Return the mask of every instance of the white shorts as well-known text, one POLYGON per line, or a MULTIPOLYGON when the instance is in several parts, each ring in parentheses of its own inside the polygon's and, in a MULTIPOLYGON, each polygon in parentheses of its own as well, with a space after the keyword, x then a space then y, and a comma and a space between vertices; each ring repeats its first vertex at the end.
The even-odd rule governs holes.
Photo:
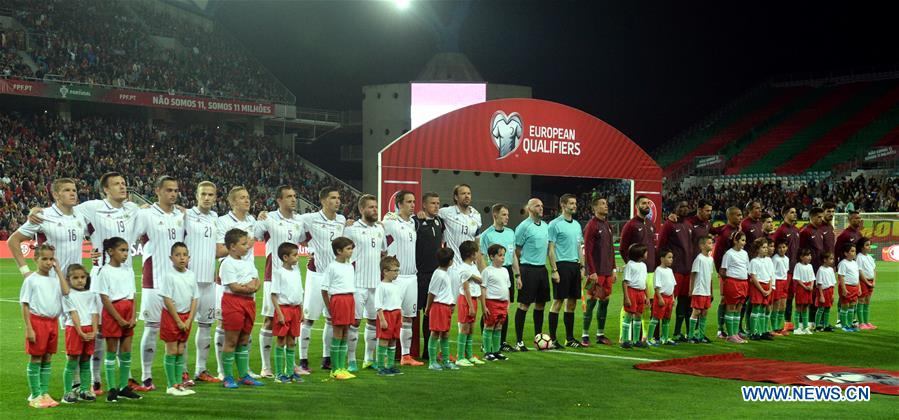
POLYGON ((364 319, 362 318, 373 320, 377 318, 377 310, 375 304, 375 298, 376 288, 357 288, 354 294, 355 310, 355 318, 358 320, 364 319))
POLYGON ((399 275, 393 283, 401 286, 403 298, 402 303, 402 316, 410 318, 415 317, 417 312, 417 302, 418 284, 416 275, 399 275))
POLYGON ((266 317, 274 317, 275 311, 272 302, 270 294, 271 285, 272 281, 263 281, 263 292, 261 316, 266 317))
POLYGON ((222 319, 222 309, 221 304, 224 293, 224 286, 216 283, 214 289, 214 319, 221 321, 222 319))
POLYGON ((307 270, 304 288, 304 300, 303 304, 304 316, 304 320, 316 321, 322 316, 330 318, 326 308, 322 297, 321 284, 322 274, 307 270))
POLYGON ((141 288, 141 298, 139 320, 147 322, 153 322, 157 323, 161 322, 161 316, 163 309, 163 299, 158 290, 146 288, 141 288))
POLYGON ((195 319, 198 324, 212 324, 215 320, 216 309, 215 298, 215 284, 210 282, 197 282, 199 294, 197 302, 197 306, 195 319))

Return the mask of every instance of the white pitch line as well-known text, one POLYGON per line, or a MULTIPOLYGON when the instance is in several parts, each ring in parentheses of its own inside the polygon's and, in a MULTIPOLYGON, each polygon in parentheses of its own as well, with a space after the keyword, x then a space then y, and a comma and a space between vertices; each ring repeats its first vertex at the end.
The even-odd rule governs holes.
POLYGON ((551 350, 546 353, 557 354, 564 354, 581 356, 602 358, 606 358, 628 360, 642 361, 651 362, 656 362, 660 360, 656 359, 642 358, 637 357, 623 356, 608 355, 588 353, 583 353, 551 350))

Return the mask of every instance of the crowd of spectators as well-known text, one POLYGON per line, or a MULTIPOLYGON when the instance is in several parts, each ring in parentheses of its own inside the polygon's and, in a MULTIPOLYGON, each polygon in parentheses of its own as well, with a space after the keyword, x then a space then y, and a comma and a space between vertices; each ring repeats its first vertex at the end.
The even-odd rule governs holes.
POLYGON ((171 16, 143 10, 143 3, 118 0, 46 0, 38 2, 26 0, 10 0, 14 19, 26 28, 30 41, 26 50, 39 68, 33 72, 26 66, 14 67, 8 75, 41 78, 50 77, 67 81, 219 97, 223 96, 285 102, 289 93, 225 31, 217 29, 211 31, 179 21, 171 16), (157 26, 180 29, 166 35, 175 37, 184 48, 163 49, 148 36, 153 35, 157 26))
POLYGON ((245 185, 250 192, 253 214, 275 208, 274 191, 277 186, 286 184, 294 187, 300 197, 314 205, 318 205, 318 191, 325 186, 335 186, 341 189, 343 215, 353 216, 357 194, 338 181, 310 169, 278 148, 267 138, 250 135, 234 129, 199 127, 149 127, 146 122, 102 117, 94 117, 65 121, 49 114, 0 113, 0 149, 4 158, 0 161, 0 237, 14 231, 25 219, 29 208, 47 206, 53 201, 48 187, 54 178, 70 177, 78 180, 79 199, 83 201, 100 197, 99 177, 105 172, 116 171, 123 174, 131 190, 155 202, 154 180, 163 174, 173 176, 181 182, 179 205, 189 208, 195 204, 195 185, 202 180, 210 180, 219 186, 219 199, 215 210, 222 215, 229 210, 224 195, 232 186, 245 185))

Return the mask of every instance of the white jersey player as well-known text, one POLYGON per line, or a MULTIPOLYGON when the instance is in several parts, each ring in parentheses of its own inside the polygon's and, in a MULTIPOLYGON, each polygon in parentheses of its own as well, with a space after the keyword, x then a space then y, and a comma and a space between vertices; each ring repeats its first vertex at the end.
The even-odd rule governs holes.
MULTIPOLYGON (((454 251, 454 264, 458 265, 462 263, 459 250, 459 246, 464 242, 469 240, 477 242, 477 234, 482 225, 481 217, 479 213, 475 208, 471 206, 471 188, 466 184, 456 185, 453 191, 454 206, 441 208, 438 212, 438 216, 444 221, 446 228, 444 232, 444 238, 448 247, 454 251)), ((483 269, 483 261, 477 261, 479 269, 483 269)))
POLYGON ((365 334, 365 348, 363 369, 371 365, 374 359, 374 353, 377 348, 377 332, 376 328, 377 308, 375 304, 376 289, 381 286, 380 260, 387 252, 386 234, 383 226, 378 220, 378 201, 373 195, 363 195, 359 201, 358 208, 362 218, 344 230, 344 236, 353 241, 355 245, 352 262, 355 267, 355 281, 356 291, 354 295, 355 307, 355 323, 349 327, 348 346, 348 358, 351 366, 355 366, 355 345, 358 339, 358 329, 362 318, 367 319, 365 334))
POLYGON ((184 220, 184 240, 188 248, 190 257, 188 268, 195 274, 199 293, 195 318, 199 327, 195 336, 196 354, 195 379, 202 381, 216 381, 206 370, 206 362, 211 344, 211 329, 215 319, 215 279, 216 259, 217 223, 218 216, 216 212, 211 210, 216 201, 217 191, 216 185, 209 181, 202 181, 197 185, 196 192, 197 205, 186 212, 184 220))
POLYGON ((400 339, 402 350, 401 365, 419 366, 423 364, 410 356, 412 337, 412 321, 417 312, 417 283, 416 246, 417 232, 414 218, 412 217, 415 203, 415 195, 409 191, 403 190, 396 193, 395 204, 398 210, 396 214, 386 215, 384 219, 384 226, 387 236, 388 254, 397 258, 400 264, 399 276, 392 282, 403 291, 403 299, 402 308, 403 322, 400 339))

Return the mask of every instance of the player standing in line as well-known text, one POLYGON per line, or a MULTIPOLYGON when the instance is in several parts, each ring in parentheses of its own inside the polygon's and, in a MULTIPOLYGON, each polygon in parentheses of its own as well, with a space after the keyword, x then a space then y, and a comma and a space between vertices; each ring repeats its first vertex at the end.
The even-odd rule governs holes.
POLYGON ((322 316, 326 317, 325 326, 322 336, 323 356, 321 367, 326 370, 331 370, 331 343, 333 335, 333 328, 326 304, 322 299, 321 288, 323 276, 330 263, 334 261, 335 257, 330 244, 334 239, 343 236, 346 220, 344 216, 337 213, 341 205, 340 191, 335 187, 328 186, 320 190, 319 195, 321 211, 308 213, 302 216, 304 234, 300 237, 309 245, 309 249, 312 254, 308 261, 304 289, 304 318, 300 333, 300 374, 311 372, 308 365, 308 352, 313 324, 322 316))
MULTIPOLYGON (((454 206, 440 208, 438 214, 447 226, 444 235, 447 247, 454 251, 456 260, 453 263, 459 264, 462 260, 460 256, 459 247, 463 241, 473 241, 478 242, 477 237, 477 233, 482 225, 482 221, 479 213, 475 208, 471 206, 472 198, 471 187, 465 183, 454 186, 453 193, 454 206)), ((477 261, 476 263, 479 269, 483 269, 485 265, 483 261, 477 261)))
POLYGON ((556 336, 559 313, 564 301, 565 307, 563 320, 566 333, 566 346, 574 348, 580 347, 580 342, 574 339, 574 310, 581 296, 581 271, 579 251, 583 241, 583 235, 580 224, 574 219, 577 209, 576 197, 572 194, 565 194, 560 197, 561 214, 555 219, 549 223, 549 233, 548 252, 549 264, 552 269, 553 300, 549 315, 549 331, 552 342, 552 348, 562 348, 556 336))
POLYGON ((583 330, 581 345, 585 347, 589 346, 589 332, 594 308, 598 305, 596 343, 608 345, 612 342, 605 336, 604 330, 612 288, 616 278, 617 269, 615 265, 613 243, 613 234, 611 226, 607 220, 608 212, 608 201, 604 198, 594 197, 591 202, 594 216, 587 224, 584 230, 584 256, 587 279, 585 287, 587 302, 583 320, 583 330))
POLYGON ((460 246, 460 251, 463 255, 462 262, 449 271, 451 281, 459 285, 457 292, 458 319, 459 327, 457 343, 456 365, 460 367, 468 367, 485 364, 473 354, 473 327, 477 317, 478 307, 484 307, 484 300, 482 291, 483 283, 476 265, 476 261, 482 258, 475 241, 464 241, 460 246))
MULTIPOLYGON (((757 201, 750 201, 745 208, 746 216, 740 226, 746 237, 746 243, 751 246, 757 238, 764 237, 766 234, 764 222, 762 215, 762 204, 757 201)), ((753 313, 753 306, 749 296, 747 294, 740 317, 740 327, 741 331, 746 330, 751 330, 751 318, 750 314, 753 313)))
MULTIPOLYGON (((817 277, 817 272, 821 265, 823 252, 827 251, 824 242, 824 221, 823 217, 824 211, 821 207, 814 207, 809 212, 810 221, 803 228, 800 232, 800 248, 811 250, 811 264, 817 277)), ((818 304, 820 300, 817 292, 808 308, 809 312, 810 328, 817 329, 816 321, 818 320, 817 311, 818 304)), ((830 249, 831 257, 834 252, 830 249)), ((830 326, 824 326, 831 328, 830 326)))
POLYGON ((535 335, 542 334, 544 305, 549 299, 548 275, 546 265, 548 254, 549 231, 548 224, 542 221, 543 213, 543 202, 536 198, 532 198, 528 201, 526 209, 529 217, 521 222, 515 230, 516 257, 520 263, 521 276, 516 281, 516 286, 519 290, 518 295, 518 307, 515 317, 515 324, 517 343, 515 347, 516 351, 524 352, 528 350, 523 341, 524 327, 527 311, 534 305, 533 318, 535 335))
POLYGON ((662 344, 667 345, 677 345, 676 341, 670 339, 670 319, 673 306, 676 283, 675 274, 671 268, 674 261, 674 254, 672 250, 665 248, 660 248, 658 254, 660 260, 654 278, 654 297, 651 311, 652 315, 647 336, 647 343, 656 347, 662 344), (661 325, 660 341, 655 339, 655 331, 661 325))
MULTIPOLYGON (((266 259, 263 286, 263 303, 262 308, 263 324, 259 331, 260 351, 262 362, 261 376, 267 378, 276 376, 271 370, 271 355, 273 336, 272 329, 275 312, 273 302, 270 298, 271 290, 273 266, 278 264, 277 253, 279 246, 284 243, 298 244, 302 240, 303 223, 300 215, 294 213, 297 203, 297 194, 291 186, 283 185, 277 187, 275 194, 278 207, 277 211, 270 213, 261 213, 256 223, 253 236, 265 241, 266 247, 266 259)), ((289 363, 293 369, 294 360, 290 360, 289 363)))
POLYGON ((821 265, 818 269, 816 275, 816 290, 815 294, 817 302, 818 310, 816 314, 815 327, 817 332, 834 332, 834 327, 829 324, 830 309, 833 302, 833 289, 837 284, 835 274, 833 269, 834 259, 834 255, 829 251, 824 250, 821 254, 821 265))
MULTIPOLYGON (((679 201, 675 211, 677 221, 666 220, 659 235, 658 251, 666 247, 673 253, 673 261, 671 267, 676 283, 674 294, 677 300, 677 305, 675 311, 674 340, 680 342, 686 342, 688 338, 681 334, 681 327, 690 315, 690 293, 689 286, 692 262, 695 256, 692 247, 692 226, 687 217, 689 210, 689 204, 685 201, 679 201)), ((658 254, 660 259, 662 254, 658 254)), ((654 310, 657 305, 653 305, 654 310)), ((686 324, 683 329, 687 329, 686 324)))
MULTIPOLYGON (((195 338, 196 360, 194 378, 199 381, 217 383, 221 381, 208 373, 206 366, 212 340, 212 326, 216 318, 216 295, 215 286, 216 267, 217 213, 212 210, 217 198, 217 187, 211 181, 201 181, 196 188, 196 206, 186 211, 184 222, 184 240, 189 253, 188 269, 195 274, 199 293, 196 312, 197 332, 195 338)), ((186 365, 186 356, 182 383, 189 384, 190 378, 186 365)))
POLYGON ((179 182, 173 178, 168 176, 160 176, 154 184, 158 202, 147 208, 141 209, 138 214, 133 233, 135 239, 144 242, 143 253, 141 303, 139 319, 145 322, 141 342, 142 384, 148 392, 156 389, 152 379, 152 368, 157 346, 157 341, 163 309, 163 300, 159 293, 163 286, 167 275, 173 269, 171 262, 166 256, 176 242, 182 242, 184 237, 184 214, 176 209, 175 205, 179 197, 179 182))
POLYGON ((839 312, 843 331, 848 332, 859 332, 858 328, 853 327, 853 322, 858 299, 860 275, 856 257, 855 245, 851 243, 846 243, 841 251, 843 258, 840 262, 837 270, 838 278, 838 287, 840 299, 839 303, 840 307, 839 312))
POLYGON ((695 344, 699 343, 710 344, 711 340, 705 335, 707 311, 711 307, 712 293, 711 277, 714 270, 714 261, 709 254, 712 249, 712 238, 709 234, 704 237, 698 238, 696 245, 700 252, 695 258, 691 270, 691 281, 690 286, 692 314, 690 320, 690 327, 688 333, 690 337, 690 342, 695 344))
MULTIPOLYGON (((848 225, 840 234, 836 239, 834 246, 836 250, 842 250, 846 243, 856 244, 862 237, 860 230, 862 224, 862 220, 858 211, 851 211, 848 215, 848 225)), ((837 265, 842 258, 842 255, 837 255, 837 265)), ((856 250, 859 252, 862 250, 856 250)))
POLYGON ((627 349, 634 347, 643 348, 647 347, 647 343, 641 340, 639 331, 641 319, 647 299, 646 283, 647 273, 645 261, 648 254, 648 248, 642 243, 634 243, 628 247, 628 262, 625 268, 622 285, 623 295, 623 304, 626 314, 621 326, 622 348, 627 349))
MULTIPOLYGON (((520 270, 519 263, 513 251, 515 247, 515 234, 512 228, 508 227, 509 215, 509 210, 504 204, 494 204, 491 209, 493 224, 485 229, 480 235, 480 250, 487 250, 492 246, 498 244, 504 248, 503 268, 507 271, 509 282, 508 294, 505 298, 507 306, 515 296, 515 282, 520 276, 520 270)), ((501 344, 495 351, 498 356, 500 351, 513 351, 513 347, 506 342, 508 326, 508 316, 502 319, 501 330, 498 337, 501 344)), ((491 307, 491 312, 495 311, 497 303, 491 307)), ((508 314, 508 306, 503 313, 508 314)), ((496 317, 496 314, 491 314, 491 317, 496 317)), ((487 298, 491 298, 489 292, 487 298)))
POLYGON ((355 281, 354 304, 355 321, 348 327, 348 372, 357 372, 356 353, 359 326, 363 317, 367 320, 364 335, 365 344, 364 348, 363 369, 372 366, 377 347, 378 333, 376 326, 378 318, 378 311, 375 303, 376 291, 381 282, 381 261, 387 250, 386 234, 383 226, 378 220, 378 202, 375 196, 366 194, 359 198, 358 208, 362 218, 344 230, 344 235, 356 244, 351 261, 355 269, 355 281))
POLYGON ((402 306, 403 320, 401 331, 401 365, 420 366, 424 364, 411 357, 412 327, 413 318, 417 312, 417 282, 416 247, 417 233, 415 221, 412 217, 416 198, 412 192, 405 190, 401 190, 395 194, 395 204, 399 211, 394 215, 384 217, 384 229, 386 234, 387 254, 396 257, 401 265, 399 275, 394 282, 403 292, 403 302, 402 306))
POLYGON ((768 305, 770 297, 773 292, 771 285, 773 278, 770 277, 765 259, 767 258, 768 250, 767 238, 759 237, 751 244, 749 254, 752 258, 748 266, 749 282, 749 295, 753 305, 750 320, 750 340, 773 339, 770 335, 763 334, 766 329, 766 309, 768 305))
MULTIPOLYGON (((636 215, 627 222, 621 230, 619 251, 622 259, 625 263, 629 261, 628 248, 635 243, 641 243, 647 247, 647 256, 644 261, 647 269, 647 276, 646 281, 648 290, 652 290, 653 275, 657 261, 655 253, 656 248, 653 222, 648 218, 650 211, 651 200, 645 196, 641 195, 635 198, 636 215)), ((640 324, 644 332, 647 328, 646 321, 641 315, 639 319, 641 320, 640 324)), ((640 337, 639 330, 635 337, 640 337)))
POLYGON ((173 268, 166 273, 165 280, 159 293, 164 303, 164 309, 161 315, 161 322, 160 335, 166 346, 166 352, 164 365, 167 382, 167 395, 180 396, 193 395, 195 391, 187 389, 182 383, 182 369, 185 364, 184 359, 184 353, 192 324, 195 317, 199 295, 198 285, 195 274, 188 269, 189 253, 187 246, 182 242, 177 242, 171 246, 170 258, 173 268))
MULTIPOLYGON (((733 242, 732 238, 734 233, 740 230, 740 221, 742 218, 742 211, 733 205, 726 210, 727 224, 722 227, 714 243, 713 258, 716 268, 716 272, 720 272, 722 260, 726 252, 733 247, 733 242)), ((725 279, 719 276, 719 288, 721 295, 721 301, 718 306, 718 338, 728 338, 726 325, 728 325, 726 305, 724 297, 725 290, 724 289, 725 279)))
POLYGON ((786 250, 785 257, 789 262, 786 279, 787 281, 787 286, 786 290, 779 290, 780 297, 785 297, 782 331, 786 332, 794 329, 792 318, 792 308, 795 291, 794 284, 792 280, 795 266, 799 256, 799 231, 795 225, 797 218, 797 211, 795 207, 790 205, 785 205, 781 211, 783 221, 772 236, 775 243, 782 242, 786 244, 786 250))
MULTIPOLYGON (((430 282, 433 272, 437 269, 438 265, 436 257, 437 251, 443 247, 444 232, 447 227, 437 214, 440 208, 440 196, 434 192, 425 192, 422 201, 424 217, 415 218, 417 228, 416 235, 416 252, 418 301, 417 306, 418 312, 422 314, 421 321, 420 336, 424 338, 424 344, 420 353, 423 359, 429 359, 429 343, 430 335, 428 314, 424 311, 427 306, 428 292, 430 282)), ((413 336, 411 354, 413 358, 418 354, 417 349, 418 342, 417 335, 417 322, 413 327, 413 336)), ((423 213, 419 212, 419 216, 423 213)))

